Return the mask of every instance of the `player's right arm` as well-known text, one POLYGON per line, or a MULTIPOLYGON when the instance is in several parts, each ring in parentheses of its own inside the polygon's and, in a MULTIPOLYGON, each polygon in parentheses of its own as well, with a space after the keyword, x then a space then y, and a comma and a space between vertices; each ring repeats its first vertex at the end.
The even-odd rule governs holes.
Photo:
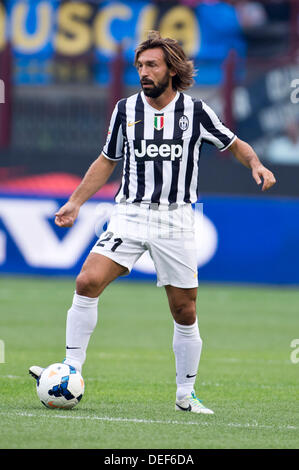
POLYGON ((70 197, 67 203, 63 206, 60 209, 55 215, 55 223, 61 227, 71 227, 74 223, 79 213, 80 208, 84 202, 85 202, 97 192, 107 182, 113 171, 117 163, 107 158, 102 154, 91 164, 82 181, 70 197))

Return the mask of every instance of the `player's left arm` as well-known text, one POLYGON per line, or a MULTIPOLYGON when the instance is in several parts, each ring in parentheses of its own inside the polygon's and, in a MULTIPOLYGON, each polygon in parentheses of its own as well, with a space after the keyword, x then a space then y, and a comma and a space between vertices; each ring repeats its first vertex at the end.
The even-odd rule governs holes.
POLYGON ((276 183, 275 175, 263 165, 259 159, 257 155, 251 146, 246 142, 238 138, 237 137, 229 147, 229 149, 233 154, 241 163, 252 171, 252 176, 258 185, 263 183, 262 187, 262 191, 268 190, 270 188, 276 183))

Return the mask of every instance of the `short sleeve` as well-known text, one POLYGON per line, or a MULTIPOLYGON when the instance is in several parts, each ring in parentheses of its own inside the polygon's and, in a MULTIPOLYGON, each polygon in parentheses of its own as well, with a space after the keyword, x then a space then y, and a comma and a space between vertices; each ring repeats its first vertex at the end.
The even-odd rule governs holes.
POLYGON ((225 150, 234 142, 237 137, 233 132, 224 125, 213 110, 204 102, 202 102, 202 106, 200 122, 200 129, 202 138, 207 141, 215 145, 221 152, 225 150))
POLYGON ((108 131, 105 145, 104 145, 102 153, 107 159, 115 161, 121 160, 123 157, 123 141, 124 141, 123 137, 121 121, 118 102, 112 113, 108 131))

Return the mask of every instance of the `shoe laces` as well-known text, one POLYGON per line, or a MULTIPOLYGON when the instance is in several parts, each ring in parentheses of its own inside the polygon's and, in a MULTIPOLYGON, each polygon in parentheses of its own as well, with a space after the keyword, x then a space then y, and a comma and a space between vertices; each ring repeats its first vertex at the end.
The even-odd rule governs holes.
POLYGON ((201 408, 205 408, 203 404, 202 405, 202 400, 201 400, 197 397, 193 391, 191 393, 191 397, 190 399, 193 405, 197 406, 201 408))

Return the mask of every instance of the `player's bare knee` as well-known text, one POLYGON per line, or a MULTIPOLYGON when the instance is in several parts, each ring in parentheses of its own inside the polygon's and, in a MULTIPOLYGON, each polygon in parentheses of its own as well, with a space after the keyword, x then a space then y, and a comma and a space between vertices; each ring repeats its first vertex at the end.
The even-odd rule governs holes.
POLYGON ((195 323, 196 319, 196 309, 195 302, 187 302, 189 303, 184 303, 176 305, 172 307, 172 313, 173 317, 176 322, 176 323, 184 325, 191 325, 195 323))
POLYGON ((76 280, 76 290, 77 294, 88 297, 97 297, 100 293, 102 289, 101 281, 100 280, 95 278, 92 274, 85 271, 86 272, 81 272, 78 276, 76 280))

